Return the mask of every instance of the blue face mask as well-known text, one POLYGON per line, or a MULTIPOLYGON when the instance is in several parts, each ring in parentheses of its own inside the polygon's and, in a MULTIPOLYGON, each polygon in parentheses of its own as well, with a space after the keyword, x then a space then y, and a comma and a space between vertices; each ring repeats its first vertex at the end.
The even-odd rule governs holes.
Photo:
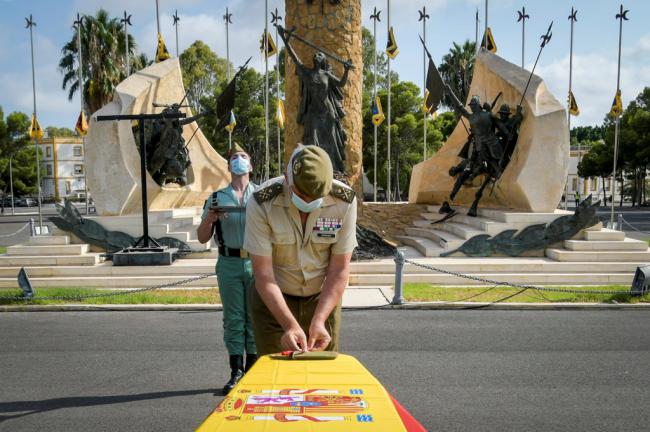
POLYGON ((321 207, 323 203, 323 198, 320 198, 307 203, 296 194, 292 192, 291 196, 291 200, 298 210, 305 213, 310 213, 315 210, 321 207))
POLYGON ((239 156, 230 162, 231 166, 231 170, 233 174, 238 175, 244 175, 250 172, 251 166, 249 160, 239 156))

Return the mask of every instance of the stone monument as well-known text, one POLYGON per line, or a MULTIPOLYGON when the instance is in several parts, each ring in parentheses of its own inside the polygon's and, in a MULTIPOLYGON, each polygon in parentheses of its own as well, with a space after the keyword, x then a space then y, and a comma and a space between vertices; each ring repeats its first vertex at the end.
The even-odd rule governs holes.
MULTIPOLYGON (((295 34, 310 41, 325 50, 343 59, 348 60, 357 67, 347 72, 347 83, 340 88, 342 95, 342 108, 345 114, 341 119, 341 125, 347 137, 344 149, 344 167, 349 183, 356 186, 360 185, 362 166, 362 45, 361 18, 361 0, 285 0, 286 28, 291 31, 295 26, 295 34)), ((285 161, 289 157, 296 144, 302 141, 304 134, 303 125, 298 121, 302 96, 295 62, 288 57, 285 68, 286 116, 285 161)), ((310 68, 316 49, 292 39, 290 41, 298 58, 310 68)), ((333 76, 342 77, 345 72, 344 66, 338 62, 330 62, 333 76)))

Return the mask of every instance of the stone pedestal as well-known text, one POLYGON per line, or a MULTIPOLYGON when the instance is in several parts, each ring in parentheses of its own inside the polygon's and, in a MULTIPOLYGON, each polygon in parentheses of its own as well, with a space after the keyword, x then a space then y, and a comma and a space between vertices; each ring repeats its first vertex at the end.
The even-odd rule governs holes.
MULTIPOLYGON (((348 134, 345 165, 351 184, 360 184, 362 168, 362 37, 361 26, 361 0, 343 0, 338 4, 331 4, 328 0, 309 3, 305 0, 286 0, 286 29, 292 29, 295 25, 297 34, 343 59, 350 59, 356 68, 349 72, 348 82, 343 89, 345 116, 343 120, 343 127, 348 134)), ((300 103, 300 87, 294 62, 287 57, 285 73, 286 113, 285 161, 289 157, 296 144, 302 141, 303 127, 297 123, 298 108, 300 103)), ((303 63, 311 67, 314 49, 292 38, 290 42, 303 63)), ((342 76, 344 69, 341 64, 330 59, 333 72, 337 77, 342 76)))

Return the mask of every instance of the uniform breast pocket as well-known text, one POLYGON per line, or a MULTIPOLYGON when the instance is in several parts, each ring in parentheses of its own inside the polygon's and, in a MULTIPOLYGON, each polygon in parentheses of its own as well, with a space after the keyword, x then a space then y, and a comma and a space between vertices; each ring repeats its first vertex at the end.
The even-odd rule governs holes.
POLYGON ((328 231, 324 232, 316 231, 311 232, 311 242, 316 250, 324 252, 326 251, 329 252, 330 247, 337 241, 338 237, 338 231, 328 231))
POLYGON ((278 263, 284 266, 288 266, 289 267, 298 265, 297 248, 297 240, 293 232, 276 231, 278 232, 273 232, 272 238, 273 250, 273 259, 274 263, 278 263))

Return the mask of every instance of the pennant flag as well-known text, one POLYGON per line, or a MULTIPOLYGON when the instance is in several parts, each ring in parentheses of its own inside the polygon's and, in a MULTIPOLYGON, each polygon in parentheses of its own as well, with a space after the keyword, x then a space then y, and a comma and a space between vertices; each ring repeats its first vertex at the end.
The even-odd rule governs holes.
POLYGON ((80 136, 84 136, 87 134, 88 130, 88 125, 86 117, 85 112, 81 111, 77 120, 76 124, 75 129, 80 136))
POLYGON ((392 59, 394 59, 398 54, 399 53, 399 49, 396 42, 394 34, 394 33, 392 25, 389 30, 388 41, 387 40, 386 52, 388 56, 392 59))
POLYGON ((43 138, 44 134, 44 133, 39 123, 36 118, 35 114, 33 114, 31 120, 31 122, 29 130, 29 134, 30 138, 39 141, 43 138))
POLYGON ((609 115, 613 117, 618 117, 622 114, 623 110, 621 95, 621 89, 617 90, 617 91, 613 101, 611 109, 609 115))
POLYGON ((569 91, 568 100, 569 109, 569 113, 572 115, 577 116, 580 114, 580 111, 572 91, 569 91))
POLYGON ((158 42, 156 55, 155 60, 156 63, 169 59, 171 57, 167 49, 162 36, 159 32, 158 37, 158 42))
POLYGON ((280 129, 284 129, 285 123, 285 111, 284 104, 282 99, 279 99, 277 105, 276 120, 280 129))
POLYGON ((381 102, 379 97, 378 96, 375 98, 375 102, 373 106, 372 115, 372 120, 373 124, 377 127, 384 121, 385 117, 382 108, 381 102))
POLYGON ((483 39, 482 37, 481 47, 484 48, 493 53, 497 53, 497 46, 490 28, 488 27, 487 27, 484 34, 483 39))
POLYGON ((273 40, 271 35, 265 30, 260 40, 260 50, 264 55, 265 47, 265 36, 267 40, 266 55, 267 58, 277 54, 277 48, 273 40))
POLYGON ((216 130, 221 130, 231 124, 231 119, 235 117, 232 113, 235 105, 236 85, 237 80, 241 73, 247 70, 247 65, 251 58, 249 58, 245 65, 239 68, 235 75, 227 85, 220 95, 217 97, 216 108, 217 125, 216 130))
POLYGON ((232 133, 237 123, 236 122, 235 116, 233 111, 231 111, 230 114, 230 118, 228 123, 225 127, 224 129, 228 131, 230 133, 232 133))
POLYGON ((425 94, 423 105, 423 110, 426 112, 432 113, 436 111, 443 97, 444 91, 444 83, 432 59, 429 57, 425 94))

